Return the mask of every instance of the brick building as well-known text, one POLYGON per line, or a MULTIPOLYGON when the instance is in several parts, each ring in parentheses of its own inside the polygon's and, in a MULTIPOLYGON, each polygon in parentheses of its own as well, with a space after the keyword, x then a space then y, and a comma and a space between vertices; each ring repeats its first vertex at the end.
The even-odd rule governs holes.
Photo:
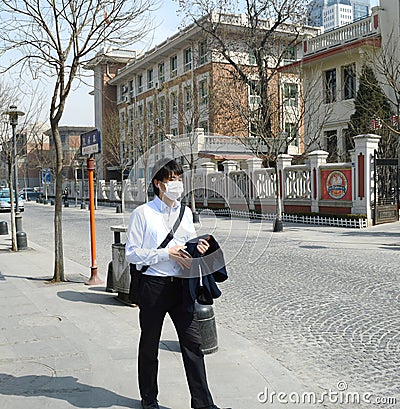
MULTIPOLYGON (((237 80, 233 74, 231 65, 223 59, 217 47, 201 28, 193 24, 185 28, 145 53, 137 56, 133 54, 117 59, 111 57, 111 52, 99 55, 87 65, 95 71, 95 96, 96 126, 101 125, 103 139, 107 138, 106 125, 111 120, 107 113, 118 115, 121 135, 120 146, 122 159, 135 161, 136 157, 151 147, 172 137, 190 135, 196 128, 203 128, 206 135, 222 135, 226 146, 226 137, 252 138, 252 125, 247 112, 255 109, 259 101, 257 86, 248 86, 237 80), (113 71, 109 70, 112 63, 113 71), (238 105, 243 114, 238 111, 238 105)), ((290 117, 295 110, 300 111, 300 83, 293 75, 284 74, 270 82, 272 104, 276 106, 273 125, 283 131, 290 130, 290 117)), ((225 15, 222 20, 231 42, 235 44, 236 60, 250 72, 256 68, 251 53, 240 38, 238 27, 246 23, 242 16, 225 15)), ((289 153, 296 154, 301 153, 300 133, 289 148, 289 153)), ((229 151, 218 152, 218 161, 233 157, 229 151)), ((305 27, 303 35, 314 35, 319 31, 305 27)), ((154 160, 165 152, 156 148, 154 152, 154 160)), ((280 38, 289 37, 294 33, 281 31, 280 38)), ((250 153, 243 147, 243 158, 248 157, 250 153)), ((209 158, 213 159, 213 152, 202 152, 209 158)), ((297 59, 294 54, 287 58, 297 59)), ((254 84, 258 76, 254 73, 254 84)), ((240 156, 236 149, 235 158, 240 156)), ((232 141, 236 148, 238 141, 232 141)))

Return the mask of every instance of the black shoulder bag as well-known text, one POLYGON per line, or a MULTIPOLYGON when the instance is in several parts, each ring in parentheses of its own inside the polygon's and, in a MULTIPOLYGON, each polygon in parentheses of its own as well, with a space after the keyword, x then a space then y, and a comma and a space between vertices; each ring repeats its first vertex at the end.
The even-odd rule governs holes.
MULTIPOLYGON (((140 291, 140 285, 141 277, 142 273, 146 271, 149 266, 142 266, 141 270, 138 270, 135 264, 130 264, 130 276, 131 278, 130 282, 129 301, 133 304, 139 305, 140 297, 139 295, 140 291)), ((180 212, 178 217, 172 228, 167 235, 163 241, 158 247, 158 249, 165 248, 172 239, 180 224, 182 220, 185 210, 185 205, 181 204, 180 212)))

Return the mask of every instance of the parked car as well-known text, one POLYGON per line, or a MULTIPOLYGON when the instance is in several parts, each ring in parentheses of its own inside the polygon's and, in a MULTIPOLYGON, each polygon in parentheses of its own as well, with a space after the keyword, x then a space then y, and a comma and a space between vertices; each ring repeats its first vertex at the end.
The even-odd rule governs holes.
MULTIPOLYGON (((10 191, 9 188, 2 188, 0 191, 0 211, 10 211, 11 209, 10 191)), ((20 211, 24 211, 24 203, 23 198, 20 194, 18 198, 18 203, 19 209, 20 211)))
POLYGON ((40 190, 40 188, 38 187, 28 187, 20 190, 19 194, 24 200, 31 201, 31 200, 36 201, 36 199, 42 196, 43 194, 40 190))

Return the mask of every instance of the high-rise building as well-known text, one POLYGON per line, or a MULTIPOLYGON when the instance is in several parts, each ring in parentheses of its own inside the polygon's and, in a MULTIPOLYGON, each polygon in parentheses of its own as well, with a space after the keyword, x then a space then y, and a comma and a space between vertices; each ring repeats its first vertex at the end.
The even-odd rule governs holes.
POLYGON ((351 23, 353 20, 353 8, 349 0, 329 0, 326 5, 323 9, 323 26, 325 31, 331 30, 338 27, 351 23))
POLYGON ((370 0, 311 0, 309 4, 309 9, 308 24, 312 26, 322 27, 323 26, 325 30, 329 30, 341 26, 368 16, 370 13, 370 0))
POLYGON ((354 20, 357 20, 365 17, 369 15, 371 6, 370 4, 370 0, 353 0, 351 1, 353 8, 353 16, 354 20))
POLYGON ((309 14, 308 17, 308 24, 311 26, 318 27, 322 27, 323 25, 322 19, 323 13, 323 9, 326 5, 328 0, 311 0, 309 4, 308 9, 309 14))

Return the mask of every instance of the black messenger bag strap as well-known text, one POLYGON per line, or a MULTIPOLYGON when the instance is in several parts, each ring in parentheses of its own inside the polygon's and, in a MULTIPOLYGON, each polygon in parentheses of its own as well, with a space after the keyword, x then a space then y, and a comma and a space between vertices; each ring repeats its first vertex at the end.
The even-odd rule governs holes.
POLYGON ((186 205, 181 204, 180 212, 178 217, 169 233, 168 233, 166 237, 163 241, 158 247, 158 249, 163 248, 165 248, 172 239, 180 224, 183 218, 183 217, 185 210, 186 205))
MULTIPOLYGON (((130 264, 130 277, 131 275, 130 287, 128 297, 130 304, 139 305, 140 301, 139 293, 140 283, 142 273, 147 270, 148 266, 142 266, 142 270, 137 270, 135 264, 130 264)), ((174 235, 178 228, 183 218, 185 210, 185 205, 181 204, 180 213, 172 228, 161 244, 157 248, 165 248, 169 242, 173 239, 174 235)))

